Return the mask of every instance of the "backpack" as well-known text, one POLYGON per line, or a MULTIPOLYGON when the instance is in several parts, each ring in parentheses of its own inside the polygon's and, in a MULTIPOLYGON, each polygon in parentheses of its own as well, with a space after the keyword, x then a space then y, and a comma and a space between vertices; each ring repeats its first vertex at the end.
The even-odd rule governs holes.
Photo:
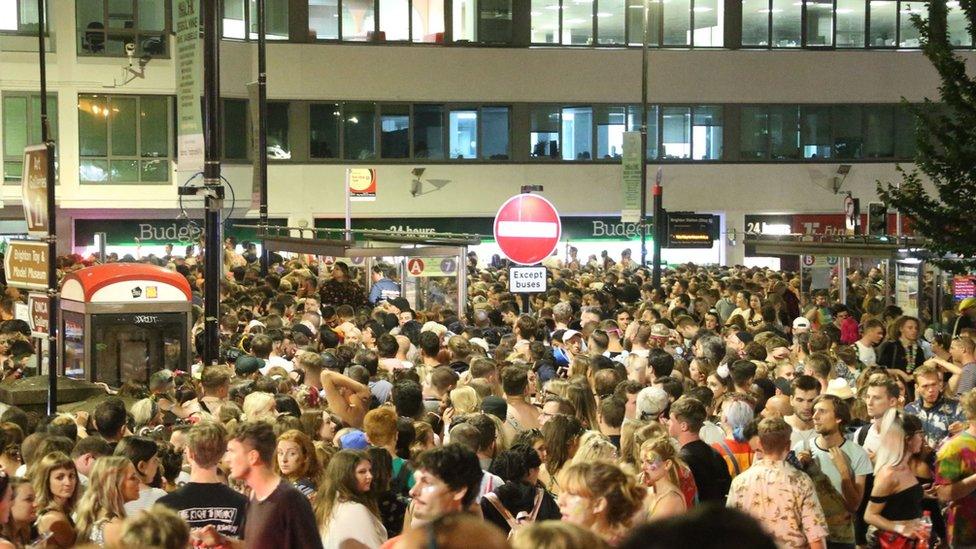
POLYGON ((542 488, 537 488, 532 511, 528 513, 524 511, 520 512, 517 516, 513 516, 502 504, 495 493, 489 492, 483 496, 502 516, 510 527, 508 536, 510 540, 513 537, 516 531, 529 524, 534 523, 542 503, 544 492, 542 488))

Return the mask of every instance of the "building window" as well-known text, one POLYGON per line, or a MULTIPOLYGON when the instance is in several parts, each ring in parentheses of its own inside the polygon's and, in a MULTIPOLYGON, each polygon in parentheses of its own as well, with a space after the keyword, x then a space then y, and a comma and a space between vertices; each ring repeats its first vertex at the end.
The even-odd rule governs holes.
POLYGON ((289 103, 285 102, 267 102, 267 153, 269 160, 290 160, 292 156, 289 138, 289 103))
POLYGON ((836 0, 836 46, 840 48, 860 48, 865 46, 866 10, 866 2, 862 0, 836 0))
POLYGON ((969 32, 967 17, 964 11, 957 0, 952 0, 947 2, 947 27, 948 37, 951 45, 958 47, 972 47, 973 43, 972 37, 969 32))
POLYGON ((592 161, 593 113, 593 107, 567 107, 562 109, 561 117, 562 129, 562 160, 592 161))
MULTIPOLYGON (((513 0, 453 0, 452 5, 452 11, 451 15, 453 26, 453 41, 464 43, 500 44, 510 44, 513 39, 513 0)), ((536 1, 531 4, 532 12, 536 12, 536 1)))
POLYGON ((549 105, 531 106, 530 115, 530 154, 532 158, 549 158, 556 159, 560 158, 560 107, 549 105))
MULTIPOLYGON (((717 0, 647 0, 649 24, 648 43, 649 47, 670 46, 717 47, 723 46, 724 2, 717 0)), ((627 0, 628 45, 642 46, 644 39, 644 0, 627 0)))
MULTIPOLYGON (((36 35, 39 20, 36 0, 0 0, 0 34, 31 34, 36 35)), ((50 25, 49 17, 50 13, 49 0, 45 2, 47 16, 45 20, 46 32, 49 31, 50 25)))
POLYGON ((376 143, 375 134, 376 106, 373 102, 346 102, 343 106, 344 150, 344 158, 352 160, 369 160, 376 157, 376 143))
MULTIPOLYGON (((257 0, 223 0, 222 36, 225 38, 245 40, 258 40, 257 9, 257 0)), ((265 24, 266 40, 287 40, 289 36, 288 0, 265 0, 265 24)))
POLYGON ((339 38, 339 0, 308 0, 309 20, 309 30, 311 38, 320 40, 329 39, 334 40, 339 38))
POLYGON ((677 159, 690 159, 691 147, 691 123, 690 108, 684 107, 661 107, 662 159, 670 160, 677 159))
POLYGON ((339 141, 341 113, 339 103, 314 103, 309 106, 309 123, 310 157, 318 159, 334 159, 339 157, 340 148, 339 141))
POLYGON ((244 160, 248 158, 248 136, 251 135, 248 130, 248 119, 249 113, 247 100, 241 99, 222 99, 223 124, 220 126, 223 133, 223 159, 244 160))
POLYGON ((800 142, 802 158, 807 159, 828 159, 833 157, 832 152, 831 111, 829 106, 800 106, 800 142))
POLYGON ((480 117, 481 121, 479 138, 481 158, 491 160, 505 160, 509 159, 510 109, 506 106, 490 106, 480 108, 480 117))
MULTIPOLYGON (((25 147, 42 143, 40 109, 41 103, 39 94, 4 92, 2 96, 2 115, 3 125, 2 144, 3 178, 5 182, 19 182, 23 172, 23 156, 25 147)), ((49 92, 47 106, 52 139, 57 140, 57 95, 49 92)))
POLYGON ((414 158, 420 159, 441 160, 445 158, 444 137, 445 128, 444 121, 444 107, 440 105, 419 104, 414 106, 414 127, 413 136, 414 158))
POLYGON ((832 117, 831 124, 833 131, 833 147, 834 157, 838 159, 857 159, 863 157, 864 138, 865 134, 862 123, 862 107, 858 105, 837 105, 832 107, 832 117))
POLYGON ((477 110, 471 109, 464 110, 450 110, 448 118, 448 127, 450 158, 455 159, 477 159, 478 114, 477 110))
POLYGON ((172 157, 172 134, 170 126, 172 118, 172 99, 164 96, 108 95, 80 95, 78 107, 79 117, 79 145, 80 167, 79 179, 81 183, 167 183, 170 179, 170 168, 172 157))
POLYGON ((834 38, 834 0, 807 0, 805 3, 806 15, 805 19, 806 45, 813 47, 826 47, 833 46, 834 38))
POLYGON ((692 127, 692 160, 721 160, 723 151, 723 131, 722 108, 717 106, 697 106, 693 108, 692 127))
POLYGON ((870 0, 869 5, 870 26, 869 37, 870 37, 869 46, 874 47, 895 47, 897 44, 897 32, 898 2, 894 0, 870 0))
POLYGON ((324 40, 361 41, 390 41, 424 43, 443 43, 445 23, 444 0, 340 0, 309 0, 309 29, 313 39, 324 40))
MULTIPOLYGON (((659 108, 655 105, 648 105, 647 110, 647 139, 646 156, 648 160, 654 160, 658 159, 659 144, 658 126, 658 114, 659 108)), ((641 105, 632 105, 627 107, 628 113, 628 131, 640 131, 641 127, 640 119, 641 109, 641 105)), ((622 136, 621 138, 621 147, 622 145, 622 136)))
POLYGON ((757 107, 743 107, 741 112, 740 127, 740 158, 745 159, 768 160, 794 160, 799 158, 799 115, 798 108, 794 106, 761 106, 757 107))
POLYGON ((610 107, 605 106, 596 108, 597 158, 607 160, 621 159, 622 155, 623 136, 627 126, 627 111, 625 107, 610 107))
POLYGON ((410 158, 410 106, 403 104, 381 104, 380 126, 381 144, 380 150, 382 158, 410 158))
POLYGON ((890 105, 883 106, 868 106, 864 108, 864 157, 871 159, 894 157, 895 150, 894 145, 894 107, 890 105))
POLYGON ((127 56, 126 46, 130 44, 135 47, 134 55, 139 57, 146 56, 167 56, 168 35, 171 31, 171 3, 166 0, 75 0, 78 43, 78 53, 82 55, 127 56))

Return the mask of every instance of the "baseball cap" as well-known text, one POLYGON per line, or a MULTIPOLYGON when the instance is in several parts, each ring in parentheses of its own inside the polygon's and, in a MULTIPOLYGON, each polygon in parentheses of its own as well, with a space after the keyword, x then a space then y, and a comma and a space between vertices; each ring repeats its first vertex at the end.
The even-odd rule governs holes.
POLYGON ((805 317, 798 317, 793 321, 792 326, 794 330, 803 329, 810 329, 811 325, 810 320, 805 317))
POLYGON ((657 323, 652 325, 651 330, 651 337, 662 338, 669 338, 671 334, 670 330, 665 324, 661 323, 657 323))
POLYGON ((360 430, 353 430, 341 436, 339 440, 341 449, 365 450, 369 446, 364 432, 360 430))
POLYGON ((562 340, 564 343, 569 341, 572 337, 577 336, 583 337, 580 331, 570 329, 565 331, 562 335, 562 340))
POLYGON ((659 386, 644 387, 637 395, 636 400, 636 409, 639 419, 657 418, 665 409, 669 403, 669 398, 667 393, 659 386))
POLYGON ((265 360, 249 355, 241 355, 235 362, 235 374, 241 377, 251 375, 258 371, 265 366, 265 360))

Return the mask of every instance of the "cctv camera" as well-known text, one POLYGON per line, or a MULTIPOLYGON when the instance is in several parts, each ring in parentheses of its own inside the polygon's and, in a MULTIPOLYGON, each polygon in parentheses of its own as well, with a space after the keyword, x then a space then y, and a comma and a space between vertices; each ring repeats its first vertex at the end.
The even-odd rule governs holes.
POLYGON ((126 43, 125 45, 125 49, 127 56, 131 56, 130 57, 134 55, 136 50, 136 45, 133 43, 126 43))

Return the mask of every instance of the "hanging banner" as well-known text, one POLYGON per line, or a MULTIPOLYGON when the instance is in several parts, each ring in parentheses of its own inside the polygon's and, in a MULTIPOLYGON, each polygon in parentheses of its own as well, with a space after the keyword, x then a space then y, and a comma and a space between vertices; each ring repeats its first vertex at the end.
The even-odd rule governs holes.
POLYGON ((178 150, 177 169, 181 172, 197 172, 203 169, 205 152, 200 99, 202 95, 202 50, 200 39, 199 0, 177 0, 174 15, 177 97, 178 125, 178 150))
POLYGON ((25 148, 22 181, 22 199, 24 214, 27 224, 29 236, 37 238, 47 237, 48 231, 47 177, 47 160, 48 150, 46 145, 33 145, 25 148))
POLYGON ((346 169, 346 177, 349 196, 349 201, 375 201, 377 189, 377 175, 375 169, 363 168, 346 169))
POLYGON ((641 139, 640 132, 630 131, 623 134, 622 176, 623 182, 623 196, 621 214, 621 223, 636 223, 640 220, 641 202, 641 174, 642 170, 641 139))

